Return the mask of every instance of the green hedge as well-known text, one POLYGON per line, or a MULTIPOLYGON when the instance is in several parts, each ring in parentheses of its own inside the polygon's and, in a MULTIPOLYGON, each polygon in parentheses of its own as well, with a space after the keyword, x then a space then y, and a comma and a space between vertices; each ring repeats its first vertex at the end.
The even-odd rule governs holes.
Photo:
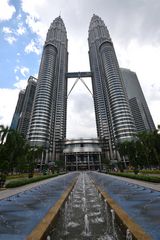
POLYGON ((146 174, 160 174, 160 170, 140 170, 141 173, 146 174))
MULTIPOLYGON (((160 170, 156 169, 158 170, 139 170, 140 173, 147 174, 160 174, 160 170)), ((127 170, 127 172, 134 172, 134 170, 127 170)))
POLYGON ((36 182, 50 178, 52 178, 57 176, 60 174, 55 173, 57 174, 49 175, 44 175, 31 178, 27 178, 16 180, 11 181, 7 183, 5 187, 8 188, 12 188, 21 186, 32 183, 36 182))
POLYGON ((23 174, 9 175, 7 176, 7 180, 11 180, 15 179, 24 178, 28 176, 28 173, 24 174, 23 174))
POLYGON ((140 180, 149 182, 160 183, 160 177, 156 176, 150 176, 140 175, 125 173, 108 173, 111 175, 119 176, 128 178, 140 180))

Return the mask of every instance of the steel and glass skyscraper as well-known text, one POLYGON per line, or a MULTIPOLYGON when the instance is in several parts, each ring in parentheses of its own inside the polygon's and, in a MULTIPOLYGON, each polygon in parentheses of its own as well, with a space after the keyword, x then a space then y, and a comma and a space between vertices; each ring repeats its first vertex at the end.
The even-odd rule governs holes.
POLYGON ((33 105, 35 94, 37 83, 37 79, 32 76, 30 76, 28 80, 28 82, 27 86, 25 90, 25 94, 24 98, 23 105, 20 116, 18 124, 17 129, 26 139, 27 136, 28 129, 29 127, 29 123, 31 115, 33 105))
MULTIPOLYGON (((88 40, 89 44, 89 54, 92 76, 93 93, 97 127, 98 137, 101 139, 105 139, 109 141, 110 150, 114 150, 115 143, 130 139, 134 136, 135 132, 135 126, 134 122, 133 117, 130 110, 128 101, 122 81, 119 66, 113 44, 111 39, 107 28, 101 18, 93 14, 90 24, 89 29, 89 36, 88 40)), ((110 158, 115 158, 114 154, 110 158)))
POLYGON ((14 129, 21 133, 26 139, 28 130, 29 126, 29 123, 33 105, 35 93, 37 83, 37 79, 32 76, 30 76, 28 80, 27 88, 21 91, 20 90, 19 96, 13 118, 11 125, 11 129, 14 129))
POLYGON ((148 131, 152 131, 156 130, 151 114, 146 101, 141 87, 136 74, 135 72, 128 70, 130 69, 121 68, 122 80, 123 80, 126 91, 129 101, 130 106, 134 119, 136 127, 136 131, 139 132, 148 131))
POLYGON ((16 106, 15 111, 13 115, 13 118, 12 119, 10 128, 16 130, 17 130, 19 121, 21 114, 23 106, 24 99, 25 95, 25 90, 21 90, 19 93, 19 94, 16 106))
POLYGON ((52 22, 48 31, 46 39, 43 50, 39 72, 36 92, 34 104, 29 129, 28 136, 31 146, 41 146, 45 149, 43 159, 44 162, 49 162, 59 157, 55 156, 60 153, 59 148, 61 140, 65 138, 66 134, 66 118, 67 96, 67 82, 65 76, 68 66, 67 38, 66 28, 60 16, 52 22))
MULTIPOLYGON (((61 147, 66 137, 66 122, 67 100, 67 79, 72 77, 76 78, 87 77, 91 77, 92 79, 93 95, 95 110, 97 129, 97 134, 102 144, 102 150, 109 159, 120 159, 116 147, 117 144, 126 140, 130 140, 134 138, 136 131, 135 121, 133 117, 129 103, 129 95, 122 78, 122 74, 124 75, 120 70, 113 44, 108 30, 101 18, 94 14, 90 22, 88 39, 89 45, 89 55, 91 72, 76 72, 68 73, 68 54, 67 47, 68 43, 66 29, 63 21, 60 16, 53 21, 48 31, 45 43, 43 49, 33 107, 27 137, 32 147, 42 146, 44 150, 42 158, 41 164, 52 162, 61 158, 62 149, 61 147)), ((20 117, 20 110, 22 102, 24 101, 22 92, 19 98, 19 102, 12 126, 17 124, 17 116, 20 117)), ((147 123, 152 125, 152 120, 147 123)), ((138 89, 139 85, 136 85, 136 89, 138 89)), ((148 115, 145 116, 149 119, 148 115)))

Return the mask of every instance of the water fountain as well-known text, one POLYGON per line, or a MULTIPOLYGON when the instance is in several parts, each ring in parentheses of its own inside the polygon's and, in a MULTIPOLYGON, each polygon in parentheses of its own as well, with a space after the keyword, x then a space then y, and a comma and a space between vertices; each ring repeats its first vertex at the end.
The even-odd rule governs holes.
POLYGON ((127 229, 126 232, 126 240, 132 240, 132 235, 129 229, 127 229))
POLYGON ((51 208, 58 200, 70 185, 78 174, 79 173, 69 173, 65 175, 55 178, 47 183, 41 183, 41 186, 32 188, 6 198, 0 200, 0 239, 6 240, 17 239, 27 239, 27 237, 31 232, 36 225, 41 221, 51 208))
POLYGON ((112 228, 113 234, 116 240, 117 238, 118 240, 117 233, 115 223, 115 213, 113 209, 111 209, 112 223, 112 228))
POLYGON ((117 227, 115 221, 115 216, 114 211, 110 209, 106 202, 103 199, 101 195, 96 189, 92 181, 87 173, 84 172, 80 174, 76 184, 69 196, 60 212, 59 217, 57 220, 56 224, 53 228, 49 235, 51 238, 51 240, 60 240, 58 239, 65 240, 126 240, 126 236, 119 230, 117 232, 117 227))
POLYGON ((84 236, 90 236, 91 234, 89 227, 89 222, 87 214, 85 214, 84 219, 84 236))

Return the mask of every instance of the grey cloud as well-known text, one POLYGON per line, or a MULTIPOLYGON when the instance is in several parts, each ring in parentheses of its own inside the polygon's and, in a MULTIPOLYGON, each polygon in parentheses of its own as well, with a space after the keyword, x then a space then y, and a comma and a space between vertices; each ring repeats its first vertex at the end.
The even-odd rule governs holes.
MULTIPOLYGON (((160 39, 160 32, 159 28, 160 22, 160 0, 94 0, 68 0, 66 4, 66 0, 59 0, 55 5, 55 1, 46 0, 44 4, 36 4, 34 10, 39 16, 40 21, 44 22, 48 27, 52 20, 60 14, 64 20, 68 34, 68 38, 71 34, 79 38, 79 37, 84 38, 85 42, 87 40, 88 34, 89 23, 91 18, 94 13, 100 16, 108 27, 112 37, 117 40, 117 38, 125 44, 133 38, 137 38, 141 41, 152 42, 153 44, 157 43, 160 39), (48 14, 44 14, 45 11, 48 14)), ((27 3, 23 0, 22 7, 24 11, 29 11, 26 13, 30 14, 32 13, 23 6, 27 3)))
POLYGON ((73 94, 71 101, 73 101, 73 107, 72 107, 74 111, 79 113, 80 112, 87 114, 88 114, 92 111, 93 113, 93 102, 92 95, 91 97, 88 92, 88 94, 83 93, 79 94, 81 93, 74 95, 73 94))
MULTIPOLYGON (((88 30, 91 18, 94 13, 100 16, 104 21, 108 28, 114 43, 124 50, 128 47, 132 39, 134 39, 138 42, 138 46, 147 44, 150 45, 160 45, 160 0, 86 0, 66 0, 60 0, 55 3, 55 1, 46 0, 43 4, 35 8, 40 17, 39 20, 45 23, 47 30, 52 20, 60 14, 60 11, 66 27, 69 43, 69 47, 72 43, 71 49, 69 52, 69 65, 71 62, 71 52, 74 51, 72 64, 71 68, 75 70, 76 62, 81 72, 81 65, 84 61, 85 56, 88 57, 87 52, 88 48, 87 44, 88 30), (81 48, 81 44, 77 45, 79 38, 84 45, 84 51, 86 51, 86 55, 81 55, 84 57, 80 58, 77 51, 73 50, 73 42, 75 42, 75 48, 81 48), (48 14, 44 14, 45 11, 48 14)), ((77 126, 72 126, 79 131, 81 131, 77 127, 80 122, 87 121, 85 116, 88 116, 88 123, 94 115, 91 105, 87 99, 91 97, 86 98, 85 97, 77 94, 71 96, 71 99, 76 101, 72 101, 71 112, 70 117, 78 118, 78 122, 72 122, 77 126)), ((144 73, 150 70, 154 71, 153 66, 156 65, 156 61, 152 67, 144 69, 144 73)), ((148 65, 139 67, 139 74, 141 69, 148 65)), ((124 51, 122 51, 122 58, 125 58, 124 51)), ((128 61, 128 67, 132 66, 136 64, 131 65, 128 61)), ((135 70, 138 74, 137 66, 136 66, 135 70)), ((126 54, 127 59, 131 56, 126 54)), ((152 77, 148 81, 153 81, 152 77)), ((84 133, 87 128, 83 128, 84 133)), ((144 74, 144 80, 147 78, 144 74)), ((29 10, 27 14, 31 14, 29 10)), ((142 65, 143 63, 143 57, 142 59, 142 65)), ((147 61, 150 61, 149 57, 147 61)), ((143 75, 141 74, 141 79, 143 75)), ((159 92, 157 94, 158 97, 159 92)))
POLYGON ((92 138, 97 136, 96 131, 95 123, 94 118, 91 118, 91 116, 87 115, 84 114, 84 115, 77 113, 72 113, 74 114, 69 114, 67 120, 67 138, 81 138, 79 137, 88 138, 92 138))
MULTIPOLYGON (((120 0, 93 0, 95 1, 89 0, 88 1, 82 0, 82 1, 78 1, 79 3, 78 7, 79 11, 76 11, 74 7, 74 2, 72 7, 73 9, 72 16, 68 16, 66 20, 66 27, 68 24, 68 30, 77 34, 77 36, 84 36, 87 38, 89 23, 91 18, 94 13, 98 15, 103 19, 109 30, 112 38, 117 38, 125 44, 133 38, 138 38, 140 42, 150 42, 154 43, 160 40, 160 32, 159 28, 160 22, 160 1, 154 0, 120 0)), ((69 9, 64 13, 69 14, 69 9)))
POLYGON ((70 98, 70 100, 68 103, 68 110, 67 125, 68 123, 67 132, 67 137, 72 138, 76 137, 80 138, 79 137, 89 138, 96 137, 95 115, 94 110, 93 104, 93 100, 91 96, 89 96, 89 93, 75 93, 77 94, 73 94, 70 98))
MULTIPOLYGON (((80 38, 84 39, 84 44, 87 43, 88 31, 89 25, 91 18, 94 13, 100 16, 104 21, 107 26, 114 41, 117 40, 126 45, 132 38, 136 38, 140 42, 152 43, 154 44, 159 42, 160 38, 160 13, 160 1, 156 0, 90 0, 68 0, 66 5, 66 0, 59 0, 55 5, 54 1, 46 0, 44 4, 35 6, 35 10, 38 14, 40 20, 48 26, 52 20, 60 14, 62 17, 66 26, 67 31, 69 40, 71 34, 76 39, 80 38), (43 15, 45 11, 47 14, 43 15)), ((30 14, 29 10, 27 14, 30 14)))
POLYGON ((152 101, 160 101, 160 84, 153 84, 150 88, 149 100, 152 101))

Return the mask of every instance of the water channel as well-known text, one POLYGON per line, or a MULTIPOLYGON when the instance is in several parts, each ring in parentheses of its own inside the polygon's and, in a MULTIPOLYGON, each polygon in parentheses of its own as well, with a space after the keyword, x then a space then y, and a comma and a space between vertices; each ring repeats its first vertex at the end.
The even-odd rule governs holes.
POLYGON ((114 210, 110 209, 106 201, 103 199, 101 195, 97 190, 89 175, 85 172, 81 172, 79 176, 77 182, 75 186, 61 210, 59 216, 55 225, 54 225, 47 238, 47 240, 109 240, 132 240, 132 237, 129 231, 126 234, 119 224, 115 220, 115 215, 114 210))

